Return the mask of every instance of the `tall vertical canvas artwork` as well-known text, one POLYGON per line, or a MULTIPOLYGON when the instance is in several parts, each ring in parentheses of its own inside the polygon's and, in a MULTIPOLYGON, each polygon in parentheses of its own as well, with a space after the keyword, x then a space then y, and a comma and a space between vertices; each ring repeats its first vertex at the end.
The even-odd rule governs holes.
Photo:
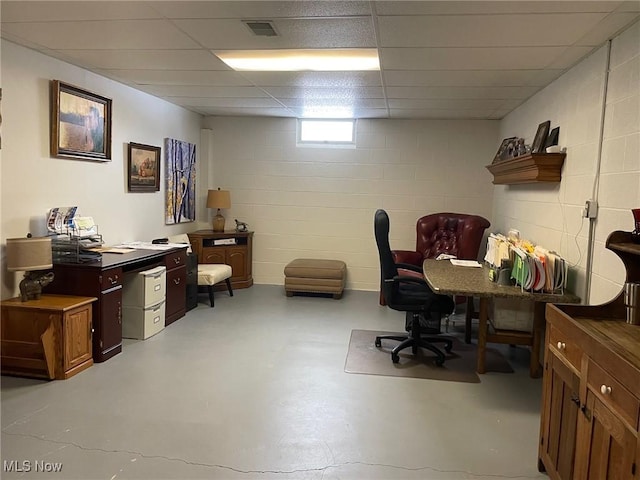
POLYGON ((167 138, 165 142, 166 176, 166 189, 165 222, 168 225, 195 221, 196 167, 196 145, 188 142, 167 138))

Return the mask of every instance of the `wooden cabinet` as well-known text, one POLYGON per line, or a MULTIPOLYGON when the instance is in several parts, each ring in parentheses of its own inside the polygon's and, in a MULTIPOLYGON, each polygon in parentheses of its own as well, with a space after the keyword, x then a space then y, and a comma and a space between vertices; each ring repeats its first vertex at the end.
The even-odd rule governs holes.
POLYGON ((2 373, 7 374, 52 379, 66 379, 93 365, 92 352, 92 304, 97 298, 72 296, 42 295, 40 299, 22 302, 19 297, 1 302, 1 353, 2 373))
POLYGON ((187 266, 187 256, 186 247, 179 251, 165 256, 166 276, 166 294, 165 317, 165 326, 167 326, 175 321, 185 315, 186 311, 187 266))
MULTIPOLYGON (((247 288, 253 284, 252 271, 252 244, 253 232, 237 232, 233 231, 221 232, 214 232, 210 230, 200 230, 188 234, 193 251, 198 257, 198 263, 205 264, 223 263, 232 266, 231 284, 234 289, 241 288, 247 288)), ((226 288, 223 284, 220 288, 226 288)))
MULTIPOLYGON (((640 326, 626 324, 623 297, 622 293, 609 303, 595 306, 548 305, 546 311, 547 325, 539 454, 539 469, 546 470, 551 479, 602 480, 621 480, 638 478, 640 459, 639 423, 640 419, 640 326)), ((631 242, 631 234, 627 232, 612 232, 607 241, 607 247, 621 258, 626 268, 628 281, 640 281, 640 246, 631 242)))

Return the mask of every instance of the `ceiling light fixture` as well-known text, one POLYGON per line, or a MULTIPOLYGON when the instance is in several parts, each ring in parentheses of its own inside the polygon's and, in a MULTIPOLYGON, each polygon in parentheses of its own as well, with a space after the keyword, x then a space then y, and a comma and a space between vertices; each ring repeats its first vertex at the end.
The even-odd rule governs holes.
POLYGON ((282 49, 278 50, 228 50, 212 51, 216 56, 233 69, 239 71, 354 71, 379 70, 380 66, 377 49, 282 49))

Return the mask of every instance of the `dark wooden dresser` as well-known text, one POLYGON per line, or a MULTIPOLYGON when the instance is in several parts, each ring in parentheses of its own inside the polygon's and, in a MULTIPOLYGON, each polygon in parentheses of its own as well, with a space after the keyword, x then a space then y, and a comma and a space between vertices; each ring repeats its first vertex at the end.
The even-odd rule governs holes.
MULTIPOLYGON (((623 293, 609 303, 595 306, 565 305, 546 305, 547 323, 545 349, 542 414, 539 449, 539 470, 547 472, 551 479, 599 479, 621 480, 638 478, 640 462, 639 422, 640 418, 640 326, 627 324, 623 293)), ((640 282, 640 245, 632 242, 630 232, 615 231, 609 237, 605 246, 620 257, 626 268, 627 281, 640 282)))

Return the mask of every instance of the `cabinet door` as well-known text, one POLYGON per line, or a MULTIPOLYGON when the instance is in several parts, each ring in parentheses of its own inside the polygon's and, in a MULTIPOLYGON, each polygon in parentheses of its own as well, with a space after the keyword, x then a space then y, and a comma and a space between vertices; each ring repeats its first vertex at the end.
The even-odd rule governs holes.
POLYGON ((569 480, 573 478, 578 415, 579 411, 579 377, 551 351, 547 349, 547 358, 545 375, 543 415, 541 430, 540 459, 550 478, 555 479, 569 480))
POLYGON ((231 280, 245 280, 247 276, 246 268, 247 264, 247 251, 246 247, 229 247, 227 250, 225 263, 232 267, 232 275, 231 280))
POLYGON ((576 457, 576 479, 585 480, 623 480, 635 478, 635 467, 634 460, 636 455, 637 437, 637 432, 631 431, 606 405, 594 392, 589 389, 586 396, 586 403, 578 422, 578 443, 576 457))
POLYGON ((81 364, 92 357, 92 338, 91 305, 87 305, 79 309, 66 313, 63 319, 63 337, 64 351, 63 370, 65 372, 81 364))
POLYGON ((114 289, 103 293, 100 300, 101 312, 101 322, 99 334, 94 337, 94 347, 98 347, 94 352, 94 360, 100 362, 110 358, 110 352, 118 347, 122 345, 122 286, 120 285, 114 289), (95 354, 97 350, 97 359, 95 354))
POLYGON ((226 247, 205 247, 202 251, 202 261, 199 263, 214 264, 222 264, 226 263, 225 259, 226 255, 226 247))

